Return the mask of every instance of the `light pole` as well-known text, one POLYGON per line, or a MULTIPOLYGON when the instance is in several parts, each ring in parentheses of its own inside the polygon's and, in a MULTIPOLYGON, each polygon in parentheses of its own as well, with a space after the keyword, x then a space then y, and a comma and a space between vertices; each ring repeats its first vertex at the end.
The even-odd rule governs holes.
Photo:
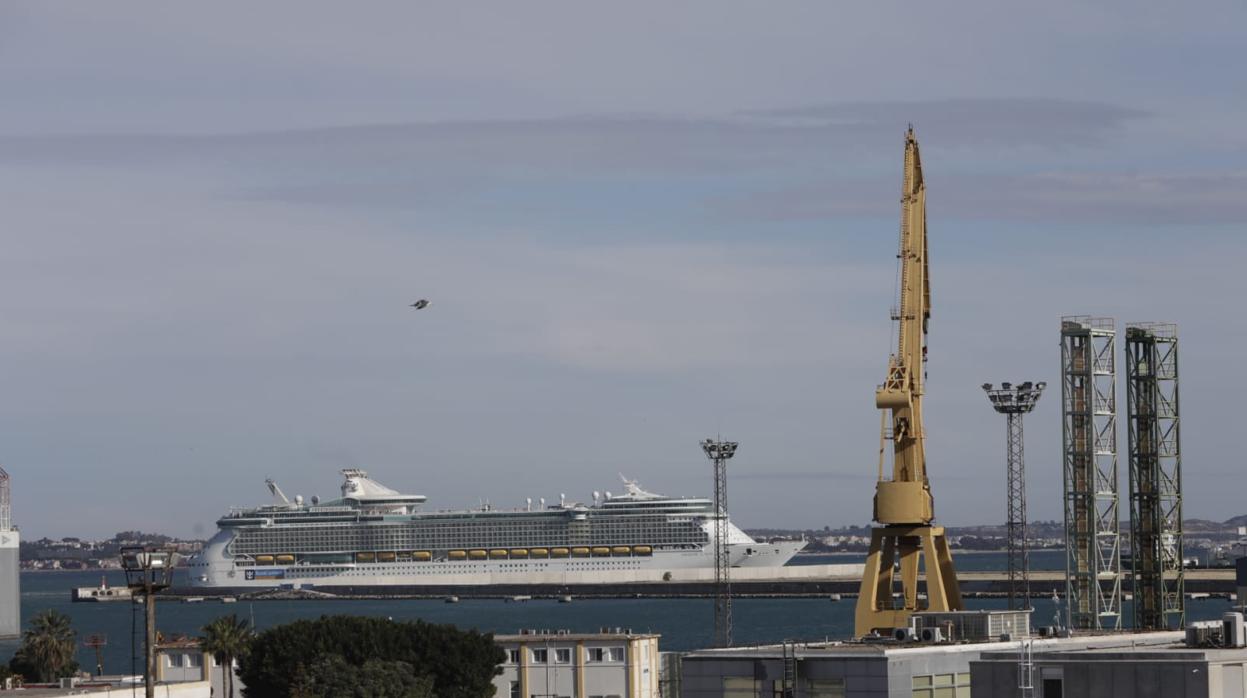
POLYGON ((132 592, 144 594, 146 627, 145 638, 145 698, 155 698, 156 653, 155 592, 170 587, 177 556, 173 550, 151 547, 134 546, 122 548, 121 559, 128 586, 132 592))
POLYGON ((713 462, 714 476, 715 542, 715 642, 717 647, 730 647, 732 642, 732 627, 730 569, 730 550, 728 542, 727 495, 726 463, 735 453, 739 443, 707 439, 701 443, 705 455, 713 462))
POLYGON ((108 643, 106 635, 100 634, 94 634, 87 637, 83 642, 84 647, 88 648, 93 650, 96 658, 96 676, 102 676, 103 672, 102 663, 103 649, 108 643))
POLYGON ((1030 609, 1029 582, 1029 563, 1026 530, 1026 503, 1022 416, 1033 409, 1046 385, 1044 382, 1033 383, 1029 381, 1016 385, 1004 381, 998 389, 988 382, 982 386, 995 410, 1007 416, 1007 515, 1006 519, 1008 558, 1008 604, 1010 609, 1030 609))

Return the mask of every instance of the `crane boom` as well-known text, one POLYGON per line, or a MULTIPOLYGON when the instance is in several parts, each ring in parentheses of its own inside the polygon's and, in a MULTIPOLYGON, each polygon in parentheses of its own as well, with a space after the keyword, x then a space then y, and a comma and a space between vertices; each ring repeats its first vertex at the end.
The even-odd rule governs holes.
MULTIPOLYGON (((927 524, 934 518, 927 479, 924 443, 925 435, 922 412, 923 381, 925 370, 927 333, 930 315, 930 292, 925 207, 925 187, 918 144, 911 127, 906 135, 899 252, 900 281, 898 305, 893 317, 898 326, 896 352, 890 356, 886 379, 876 392, 876 407, 891 411, 890 437, 893 442, 894 457, 891 482, 885 480, 881 472, 876 494, 875 520, 881 523, 927 524)), ((885 425, 884 439, 889 438, 885 425)))
POLYGON ((270 478, 265 481, 267 486, 274 498, 278 500, 285 505, 290 505, 290 501, 282 491, 275 481, 270 478))

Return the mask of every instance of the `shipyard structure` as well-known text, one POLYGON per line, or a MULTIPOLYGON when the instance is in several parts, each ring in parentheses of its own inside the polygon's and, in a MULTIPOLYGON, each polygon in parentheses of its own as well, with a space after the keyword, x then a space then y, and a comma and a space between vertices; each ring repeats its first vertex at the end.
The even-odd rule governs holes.
POLYGON ((10 477, 4 469, 0 467, 0 639, 15 637, 19 635, 21 630, 20 605, 19 549, 19 533, 12 525, 10 493, 10 477))

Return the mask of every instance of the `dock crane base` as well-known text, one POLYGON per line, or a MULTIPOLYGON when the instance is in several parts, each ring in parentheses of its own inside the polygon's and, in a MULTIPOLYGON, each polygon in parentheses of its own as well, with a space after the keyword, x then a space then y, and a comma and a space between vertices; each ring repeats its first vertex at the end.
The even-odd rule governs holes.
POLYGON ((952 611, 964 609, 950 550, 943 527, 890 525, 872 529, 871 542, 856 608, 855 636, 862 637, 874 631, 889 633, 896 628, 908 626, 911 614, 918 611, 952 611), (919 568, 922 557, 928 599, 920 605, 918 596, 919 568), (893 598, 894 566, 899 562, 903 596, 899 599, 893 598))

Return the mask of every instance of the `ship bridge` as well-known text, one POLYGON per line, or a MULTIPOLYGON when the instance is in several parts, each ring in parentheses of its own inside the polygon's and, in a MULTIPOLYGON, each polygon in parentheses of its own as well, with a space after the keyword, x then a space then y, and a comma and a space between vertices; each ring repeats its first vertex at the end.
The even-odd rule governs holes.
POLYGON ((358 469, 342 469, 345 480, 341 487, 342 499, 344 503, 357 505, 359 509, 390 514, 413 514, 428 498, 422 495, 405 495, 371 479, 366 471, 358 469))

